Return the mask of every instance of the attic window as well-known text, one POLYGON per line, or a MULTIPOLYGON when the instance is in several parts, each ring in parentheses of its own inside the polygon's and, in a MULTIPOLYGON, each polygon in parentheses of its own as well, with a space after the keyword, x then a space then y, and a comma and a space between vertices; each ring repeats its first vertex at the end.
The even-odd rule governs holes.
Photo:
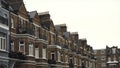
POLYGON ((112 48, 112 53, 115 54, 116 52, 116 48, 112 48))

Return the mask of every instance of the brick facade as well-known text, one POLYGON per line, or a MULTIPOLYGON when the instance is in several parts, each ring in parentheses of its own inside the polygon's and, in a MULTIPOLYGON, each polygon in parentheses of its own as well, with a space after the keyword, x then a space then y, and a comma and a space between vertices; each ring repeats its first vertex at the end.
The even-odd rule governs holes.
POLYGON ((96 59, 96 64, 97 68, 119 68, 120 66, 120 49, 116 46, 114 46, 110 47, 106 46, 106 49, 104 49, 94 50, 94 52, 96 56, 97 60, 96 59))
POLYGON ((95 58, 94 55, 93 50, 91 46, 87 44, 87 40, 85 39, 79 39, 79 34, 76 32, 69 32, 68 33, 66 24, 55 25, 50 17, 50 16, 49 12, 36 13, 38 12, 36 11, 28 12, 25 7, 23 0, 9 0, 9 4, 10 20, 10 49, 9 56, 10 60, 9 62, 10 66, 8 67, 13 68, 96 68, 95 58))

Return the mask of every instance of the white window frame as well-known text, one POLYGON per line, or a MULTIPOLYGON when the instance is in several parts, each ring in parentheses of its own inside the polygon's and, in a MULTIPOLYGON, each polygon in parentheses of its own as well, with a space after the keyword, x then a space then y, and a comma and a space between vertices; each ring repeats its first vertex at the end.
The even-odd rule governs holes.
POLYGON ((58 62, 62 61, 61 60, 60 52, 58 50, 58 62))
POLYGON ((79 59, 79 64, 81 67, 81 59, 79 59))
POLYGON ((6 51, 6 45, 7 41, 6 40, 6 36, 4 37, 0 36, 0 50, 5 51, 6 51))
POLYGON ((76 60, 78 59, 74 58, 74 64, 76 65, 77 64, 76 60))
POLYGON ((47 56, 46 52, 46 48, 43 48, 42 51, 42 58, 45 59, 46 59, 46 54, 47 56))
POLYGON ((115 54, 116 54, 116 48, 112 48, 112 53, 115 54))
POLYGON ((35 49, 35 58, 38 59, 39 57, 39 48, 37 46, 35 49))
POLYGON ((14 41, 11 41, 10 45, 11 43, 11 51, 14 51, 14 41))
POLYGON ((14 28, 14 20, 11 16, 11 28, 14 28))
POLYGON ((33 44, 31 43, 29 43, 29 56, 34 56, 33 48, 33 44))
POLYGON ((25 46, 25 42, 23 41, 19 41, 19 46, 19 51, 24 53, 25 54, 25 46), (24 50, 24 51, 23 51, 20 50, 21 48, 20 47, 23 46, 24 48, 23 50, 24 50), (23 42, 23 44, 20 43, 21 42, 23 42))
POLYGON ((68 55, 65 55, 65 60, 66 58, 65 62, 68 63, 68 55))

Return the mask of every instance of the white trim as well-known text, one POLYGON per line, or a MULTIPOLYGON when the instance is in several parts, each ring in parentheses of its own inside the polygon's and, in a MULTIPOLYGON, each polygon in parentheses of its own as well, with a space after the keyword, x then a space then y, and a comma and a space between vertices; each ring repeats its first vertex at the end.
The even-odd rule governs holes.
POLYGON ((18 37, 23 38, 21 37, 26 38, 26 37, 34 40, 36 41, 34 42, 43 42, 44 44, 48 44, 48 41, 44 40, 39 38, 40 39, 36 39, 36 37, 32 35, 28 34, 16 34, 12 32, 11 31, 11 36, 16 37, 20 38, 18 37))
POLYGON ((34 23, 32 24, 38 27, 40 27, 40 26, 34 23))
POLYGON ((22 40, 23 44, 20 44, 21 41, 19 41, 19 51, 24 53, 25 55, 25 42, 23 41, 22 40), (22 51, 20 50, 20 46, 24 46, 24 51, 22 51))
POLYGON ((61 49, 61 46, 55 45, 48 45, 48 48, 56 48, 61 49))
POLYGON ((51 31, 48 31, 52 34, 55 35, 55 33, 51 31))
POLYGON ((58 36, 59 38, 64 39, 62 36, 58 36))
POLYGON ((49 14, 49 11, 44 12, 38 13, 38 15, 44 15, 49 14))
POLYGON ((28 22, 30 20, 23 18, 25 17, 20 16, 19 14, 18 17, 28 22))
MULTIPOLYGON (((37 62, 36 64, 42 64, 47 65, 49 63, 41 62, 37 62)), ((37 65, 37 66, 38 66, 39 65, 37 65)))
POLYGON ((57 54, 58 58, 58 62, 61 62, 61 56, 60 51, 57 51, 58 53, 57 52, 58 56, 57 54))
POLYGON ((15 28, 14 24, 14 20, 11 16, 10 20, 11 18, 11 22, 10 25, 11 23, 11 28, 14 28, 15 30, 14 26, 15 28))
POLYGON ((115 64, 119 62, 117 61, 108 61, 107 63, 111 64, 115 64))
POLYGON ((7 42, 6 36, 4 37, 0 36, 0 43, 1 41, 0 46, 0 50, 2 51, 6 51, 7 49, 6 50, 7 42))
POLYGON ((4 29, 9 30, 9 27, 5 25, 0 23, 0 27, 4 29))
POLYGON ((65 55, 65 60, 66 58, 65 63, 68 63, 68 55, 65 55))
POLYGON ((17 17, 19 16, 17 15, 12 12, 9 13, 17 17))

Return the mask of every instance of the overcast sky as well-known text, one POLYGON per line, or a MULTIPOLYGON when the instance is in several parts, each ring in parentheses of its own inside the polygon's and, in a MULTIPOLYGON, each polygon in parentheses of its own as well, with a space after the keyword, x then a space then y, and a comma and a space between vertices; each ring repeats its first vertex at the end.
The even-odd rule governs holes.
POLYGON ((86 38, 89 45, 90 45, 95 49, 99 49, 104 48, 107 46, 105 45, 112 46, 116 46, 120 47, 120 0, 24 0, 26 8, 28 11, 32 11, 37 10, 38 12, 42 12, 49 11, 50 15, 51 15, 51 19, 52 19, 55 25, 58 24, 66 24, 68 29, 68 31, 73 32, 78 32, 79 34, 79 38, 86 38))

